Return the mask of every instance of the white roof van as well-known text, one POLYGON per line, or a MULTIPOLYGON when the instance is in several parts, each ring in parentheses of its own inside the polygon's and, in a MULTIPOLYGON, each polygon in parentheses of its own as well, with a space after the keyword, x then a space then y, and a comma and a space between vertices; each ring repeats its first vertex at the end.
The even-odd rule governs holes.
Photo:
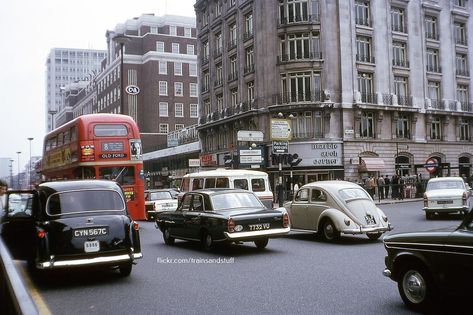
POLYGON ((273 207, 273 194, 270 189, 268 174, 262 171, 227 169, 217 169, 215 170, 205 171, 188 174, 183 176, 180 189, 181 194, 198 189, 209 188, 235 188, 248 190, 255 193, 267 208, 272 209, 273 207))

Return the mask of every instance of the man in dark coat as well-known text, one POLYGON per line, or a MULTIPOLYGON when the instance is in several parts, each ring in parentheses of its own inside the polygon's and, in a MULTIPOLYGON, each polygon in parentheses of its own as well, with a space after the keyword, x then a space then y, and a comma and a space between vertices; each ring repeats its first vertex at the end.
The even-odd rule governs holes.
POLYGON ((385 198, 388 198, 389 194, 390 186, 390 180, 388 176, 389 175, 385 175, 384 184, 385 182, 385 198))

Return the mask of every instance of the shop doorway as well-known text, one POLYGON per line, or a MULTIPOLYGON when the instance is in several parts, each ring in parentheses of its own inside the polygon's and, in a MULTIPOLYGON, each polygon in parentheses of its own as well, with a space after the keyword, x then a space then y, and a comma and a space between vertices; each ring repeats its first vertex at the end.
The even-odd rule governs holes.
POLYGON ((470 158, 468 157, 460 157, 459 160, 459 175, 463 177, 464 175, 466 178, 470 177, 471 173, 470 167, 471 168, 470 162, 470 158))

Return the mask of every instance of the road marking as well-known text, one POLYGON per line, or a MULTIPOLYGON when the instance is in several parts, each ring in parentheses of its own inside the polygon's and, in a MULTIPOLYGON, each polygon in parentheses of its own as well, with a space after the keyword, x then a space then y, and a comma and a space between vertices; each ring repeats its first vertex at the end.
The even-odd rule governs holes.
POLYGON ((27 289, 31 296, 37 308, 39 314, 44 315, 52 315, 52 314, 47 305, 38 291, 31 280, 24 267, 24 264, 17 260, 13 261, 16 265, 17 269, 21 274, 23 281, 24 279, 26 289, 27 289))

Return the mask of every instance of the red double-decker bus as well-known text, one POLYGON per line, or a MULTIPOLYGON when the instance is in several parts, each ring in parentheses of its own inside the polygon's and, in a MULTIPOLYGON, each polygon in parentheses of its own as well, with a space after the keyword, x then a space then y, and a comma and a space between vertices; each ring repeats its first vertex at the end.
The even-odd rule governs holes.
POLYGON ((144 191, 144 175, 142 157, 142 150, 139 130, 137 124, 130 116, 114 114, 91 114, 80 116, 45 135, 41 172, 46 180, 83 179, 107 179, 116 181, 121 185, 126 195, 129 212, 134 220, 145 220, 144 191))

